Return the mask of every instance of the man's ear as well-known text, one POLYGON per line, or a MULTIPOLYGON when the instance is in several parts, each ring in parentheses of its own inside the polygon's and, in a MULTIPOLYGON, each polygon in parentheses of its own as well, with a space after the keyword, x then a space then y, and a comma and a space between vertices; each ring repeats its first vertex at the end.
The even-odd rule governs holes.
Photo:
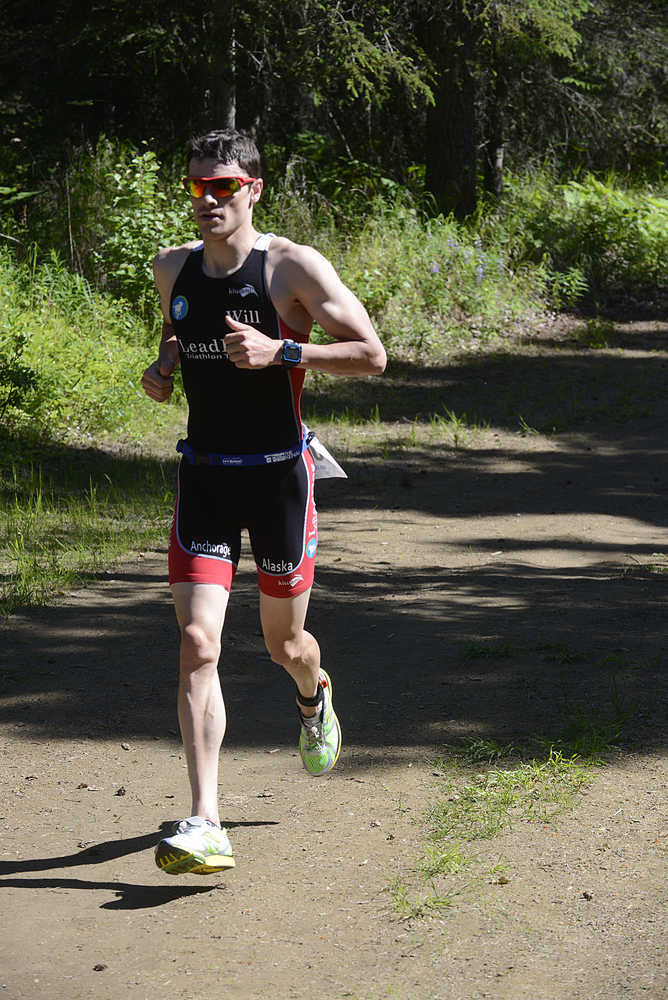
POLYGON ((253 206, 260 199, 263 187, 263 183, 262 179, 258 179, 253 182, 251 189, 251 196, 250 201, 253 206))

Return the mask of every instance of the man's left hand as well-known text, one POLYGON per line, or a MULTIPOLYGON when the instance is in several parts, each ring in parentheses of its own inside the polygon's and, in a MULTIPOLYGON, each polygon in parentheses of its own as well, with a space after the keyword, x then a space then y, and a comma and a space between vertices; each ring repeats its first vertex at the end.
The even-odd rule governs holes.
POLYGON ((227 314, 225 319, 232 332, 228 333, 224 339, 225 347, 229 360, 240 369, 259 370, 280 362, 281 348, 281 342, 268 337, 253 327, 238 322, 227 314))

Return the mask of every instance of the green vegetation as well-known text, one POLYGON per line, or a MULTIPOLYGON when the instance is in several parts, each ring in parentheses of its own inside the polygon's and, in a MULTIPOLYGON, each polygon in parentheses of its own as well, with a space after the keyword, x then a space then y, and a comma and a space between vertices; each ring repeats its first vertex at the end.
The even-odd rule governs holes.
POLYGON ((86 581, 95 572, 107 572, 117 558, 165 545, 173 503, 174 483, 168 464, 155 461, 113 457, 102 453, 49 445, 35 439, 31 450, 25 441, 2 440, 5 455, 14 452, 20 457, 14 462, 0 465, 0 616, 7 616, 20 607, 48 603, 58 591, 86 581))
MULTIPOLYGON (((452 905, 452 901, 483 881, 507 882, 505 865, 500 858, 490 865, 473 846, 489 841, 524 823, 552 824, 566 811, 576 806, 580 793, 594 780, 596 769, 604 765, 606 755, 619 746, 627 716, 619 700, 613 672, 611 684, 611 707, 607 714, 596 714, 579 705, 565 711, 558 733, 550 739, 526 738, 500 745, 495 739, 470 739, 457 746, 446 746, 433 765, 435 783, 431 803, 424 818, 427 837, 423 851, 412 874, 391 877, 387 890, 396 913, 404 919, 418 918, 452 905), (431 891, 424 895, 418 883, 427 883, 431 891)), ((539 647, 545 654, 555 652, 563 663, 566 646, 544 644, 539 647)), ((482 645, 464 655, 486 655, 482 649, 513 650, 509 643, 495 647, 482 645)), ((615 671, 619 663, 602 660, 601 666, 615 671)))
POLYGON ((395 910, 403 918, 419 917, 452 904, 453 897, 463 895, 474 885, 493 876, 496 881, 504 866, 499 860, 491 866, 470 850, 475 842, 490 840, 522 822, 550 823, 576 803, 578 794, 593 780, 593 762, 576 754, 566 755, 552 745, 543 755, 532 755, 524 761, 522 755, 527 752, 512 746, 502 747, 490 740, 485 748, 479 740, 467 749, 448 748, 434 766, 440 774, 426 819, 428 837, 413 876, 394 876, 387 887, 395 910), (424 896, 417 887, 412 892, 407 882, 416 885, 415 874, 430 886, 431 891, 424 896))
MULTIPOLYGON (((418 183, 411 194, 369 165, 358 162, 341 168, 337 186, 332 166, 306 183, 304 170, 291 170, 262 198, 257 211, 257 226, 316 246, 329 258, 369 310, 392 356, 425 361, 457 346, 480 347, 547 309, 573 305, 584 296, 596 300, 642 294, 651 301, 662 294, 668 248, 668 201, 652 183, 630 187, 628 181, 610 174, 603 181, 591 175, 562 185, 547 171, 509 178, 502 210, 459 222, 451 216, 428 217, 421 206, 418 183)), ((159 160, 153 151, 102 138, 93 149, 78 150, 59 183, 50 182, 25 212, 8 203, 0 211, 3 232, 11 236, 16 248, 37 247, 36 257, 52 269, 63 269, 60 260, 87 279, 92 289, 121 296, 152 335, 157 316, 150 263, 159 247, 194 238, 196 234, 179 182, 179 163, 159 160)), ((322 162, 321 145, 302 136, 299 163, 322 162)), ((605 346, 605 332, 593 329, 587 333, 592 347, 605 346)), ((86 299, 85 286, 73 287, 60 298, 86 299)), ((147 340, 132 329, 127 341, 147 340)))
MULTIPOLYGON (((511 242, 518 241, 521 260, 542 264, 547 282, 559 296, 575 301, 584 291, 601 300, 625 293, 655 295, 666 280, 666 262, 668 258, 668 200, 650 185, 642 188, 633 188, 613 175, 600 179, 590 174, 563 184, 555 184, 551 175, 535 174, 530 184, 511 177, 504 209, 505 229, 511 242)), ((603 346, 599 339, 593 346, 603 346)))
POLYGON ((134 312, 151 327, 156 317, 155 295, 152 284, 152 261, 157 249, 198 236, 188 201, 178 182, 179 171, 176 164, 162 164, 145 143, 136 148, 127 142, 111 140, 101 135, 94 148, 78 148, 60 176, 42 189, 39 200, 30 210, 25 228, 14 226, 10 230, 26 244, 53 248, 71 269, 87 278, 93 288, 111 293, 132 304, 134 312))
POLYGON ((155 344, 148 344, 146 328, 128 302, 94 290, 86 279, 69 271, 53 253, 38 264, 35 252, 25 263, 17 263, 6 249, 0 248, 0 354, 5 362, 0 379, 0 410, 5 426, 57 436, 112 430, 139 434, 161 416, 149 404, 139 384, 140 374, 155 355, 155 344))
MULTIPOLYGON (((449 862, 442 867, 435 845, 452 837, 465 837, 468 842, 491 838, 520 820, 546 823, 573 804, 576 793, 590 781, 590 768, 578 755, 566 756, 551 746, 545 758, 523 761, 509 768, 494 767, 482 773, 453 777, 447 755, 437 764, 444 776, 439 785, 439 798, 429 815, 430 835, 433 842, 428 853, 428 869, 432 875, 449 869, 449 862)), ((502 760, 513 752, 511 747, 504 753, 495 746, 490 749, 495 759, 502 760)), ((451 845, 442 853, 446 861, 450 858, 451 845)))
POLYGON ((173 406, 155 407, 138 385, 141 373, 156 354, 146 326, 129 302, 93 289, 86 279, 69 271, 53 253, 40 262, 35 251, 21 264, 5 248, 0 248, 0 409, 1 420, 0 445, 0 615, 7 615, 18 607, 47 602, 58 591, 110 566, 113 560, 129 552, 164 544, 174 492, 161 463, 101 454, 86 447, 106 434, 111 451, 119 439, 128 444, 171 426, 178 412, 173 406))

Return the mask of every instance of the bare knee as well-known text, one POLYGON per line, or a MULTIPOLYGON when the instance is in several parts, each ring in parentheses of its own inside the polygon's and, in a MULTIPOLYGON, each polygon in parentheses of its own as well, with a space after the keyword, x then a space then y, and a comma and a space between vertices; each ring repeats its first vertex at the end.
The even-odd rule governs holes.
POLYGON ((265 644, 271 659, 275 663, 284 667, 289 667, 295 665, 301 664, 303 656, 304 638, 303 632, 298 636, 265 636, 265 644))
POLYGON ((182 671, 189 673, 199 670, 216 669, 220 655, 221 648, 220 637, 211 633, 207 628, 196 622, 191 622, 181 628, 181 667, 182 671))

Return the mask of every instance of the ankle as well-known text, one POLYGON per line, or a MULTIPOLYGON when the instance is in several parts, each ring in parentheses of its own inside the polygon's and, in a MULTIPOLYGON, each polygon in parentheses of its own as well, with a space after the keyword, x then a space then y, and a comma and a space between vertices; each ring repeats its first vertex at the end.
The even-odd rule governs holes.
POLYGON ((304 695, 297 689, 296 700, 300 714, 303 719, 310 720, 318 718, 322 713, 322 708, 324 699, 324 695, 321 683, 319 682, 314 696, 310 697, 304 695))
POLYGON ((195 810, 192 814, 193 816, 197 816, 207 822, 212 823, 216 826, 220 827, 220 821, 218 813, 212 810, 195 810))

